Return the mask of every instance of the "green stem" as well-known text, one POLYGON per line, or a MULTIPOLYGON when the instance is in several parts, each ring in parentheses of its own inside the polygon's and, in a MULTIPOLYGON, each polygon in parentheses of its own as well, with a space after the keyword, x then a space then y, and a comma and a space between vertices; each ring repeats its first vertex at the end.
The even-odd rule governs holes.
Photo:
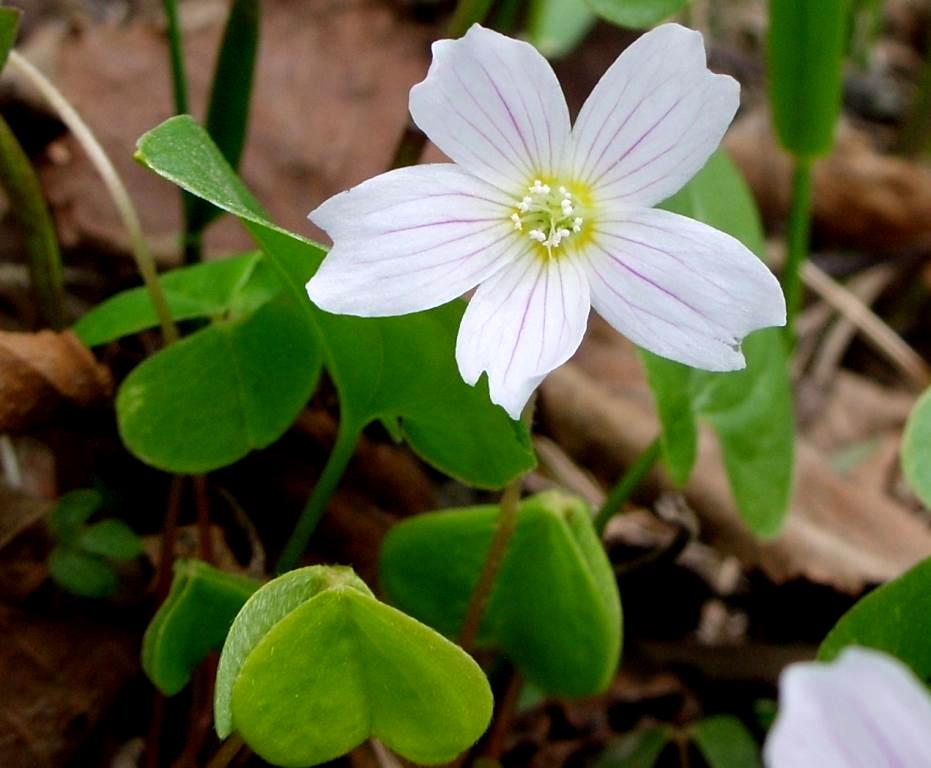
POLYGON ((360 433, 355 429, 346 429, 341 422, 336 440, 322 473, 319 478, 278 561, 276 569, 279 574, 294 569, 298 564, 306 549, 311 536, 323 514, 327 504, 339 484, 358 443, 360 433))
POLYGON ((900 149, 906 156, 915 157, 931 148, 931 26, 929 28, 926 59, 924 63, 911 109, 907 117, 900 139, 900 149))
MULTIPOLYGON (((493 589, 495 581, 505 556, 509 542, 517 526, 520 500, 523 486, 524 475, 520 475, 506 486, 501 496, 496 524, 480 573, 472 591, 458 639, 459 645, 467 652, 472 652, 487 602, 493 589)), ((532 424, 536 395, 533 395, 525 407, 521 419, 529 428, 532 424)))
POLYGON ((642 452, 620 478, 610 491, 594 519, 594 526, 597 532, 601 534, 612 517, 618 512, 654 466, 661 456, 661 437, 656 437, 642 452))
POLYGON ((522 12, 525 4, 522 0, 499 0, 497 7, 491 21, 491 26, 496 30, 506 34, 512 34, 517 27, 522 12))
POLYGON ((163 0, 164 9, 166 18, 175 108, 177 114, 189 114, 189 107, 186 70, 177 0, 163 0))
POLYGON ((186 264, 195 264, 201 262, 203 257, 203 230, 192 229, 190 225, 190 211, 195 203, 195 198, 187 192, 182 190, 183 200, 185 207, 185 215, 188 222, 185 227, 186 231, 184 242, 183 262, 186 264))
MULTIPOLYGON (((409 119, 395 149, 389 168, 393 170, 418 164, 427 140, 425 134, 409 119)), ((493 0, 459 0, 447 30, 447 37, 452 38, 458 38, 465 34, 473 23, 481 23, 489 13, 493 0)))
POLYGON ((0 116, 0 183, 6 191, 10 200, 15 201, 11 211, 23 233, 29 261, 30 282, 43 320, 56 331, 66 325, 64 284, 61 256, 54 224, 43 195, 40 183, 30 161, 6 121, 0 116))
MULTIPOLYGON (((182 33, 180 23, 177 0, 162 0, 167 24, 167 33, 175 110, 176 114, 190 114, 187 77, 182 33)), ((191 224, 192 209, 196 204, 196 198, 184 190, 180 190, 184 223, 183 263, 192 264, 200 262, 202 258, 202 235, 198 232, 193 232, 191 224)))
POLYGON ((801 306, 802 290, 801 269, 808 256, 811 218, 812 174, 812 159, 797 157, 792 182, 792 195, 788 223, 786 260, 783 273, 783 287, 786 299, 787 313, 786 336, 790 347, 794 345, 794 332, 795 322, 801 306))
POLYGON ((474 23, 481 23, 486 18, 492 5, 493 0, 459 0, 447 30, 447 36, 454 39, 463 36, 474 23))
POLYGON ((26 59, 16 51, 11 51, 7 65, 20 72, 48 102, 78 142, 101 177, 119 214, 128 235, 133 256, 158 318, 165 344, 169 344, 177 340, 178 332, 170 313, 164 294, 158 280, 156 264, 148 248, 135 207, 115 168, 91 130, 70 103, 52 83, 26 59))
POLYGON ((390 166, 390 170, 416 165, 419 161, 426 143, 426 136, 409 118, 402 135, 396 147, 390 166))

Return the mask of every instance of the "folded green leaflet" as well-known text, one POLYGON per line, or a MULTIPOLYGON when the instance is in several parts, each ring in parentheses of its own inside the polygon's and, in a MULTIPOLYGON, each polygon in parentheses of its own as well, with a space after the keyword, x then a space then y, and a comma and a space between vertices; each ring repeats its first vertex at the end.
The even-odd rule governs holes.
POLYGON ((250 595, 258 588, 259 582, 250 578, 224 572, 197 560, 179 560, 174 563, 172 587, 168 596, 151 621, 143 639, 142 662, 146 674, 163 694, 170 696, 180 692, 189 682, 194 670, 211 650, 219 651, 222 647, 234 618, 250 595))
POLYGON ((478 740, 490 720, 493 699, 483 672, 466 653, 428 627, 377 600, 350 568, 314 566, 292 571, 263 586, 248 601, 232 625, 217 673, 215 716, 218 734, 224 738, 235 730, 258 755, 274 765, 299 767, 320 764, 345 754, 372 736, 403 757, 424 765, 447 762, 478 740))

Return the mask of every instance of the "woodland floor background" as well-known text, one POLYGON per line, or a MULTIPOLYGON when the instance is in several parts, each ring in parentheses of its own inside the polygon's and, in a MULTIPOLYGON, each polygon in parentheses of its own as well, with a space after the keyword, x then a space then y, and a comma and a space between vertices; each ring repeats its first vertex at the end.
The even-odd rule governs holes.
MULTIPOLYGON (((615 519, 607 533, 625 608, 625 649, 621 674, 607 695, 577 703, 532 703, 502 738, 505 766, 581 766, 611 740, 651 720, 684 724, 707 713, 735 712, 753 727, 758 700, 774 698, 776 676, 787 662, 811 657, 825 633, 862 592, 931 554, 931 518, 908 492, 897 461, 902 427, 918 394, 931 380, 931 164, 896 152, 927 46, 931 13, 928 2, 889 0, 883 33, 864 63, 847 70, 844 122, 835 152, 815 170, 814 260, 795 371, 799 428, 795 501, 783 534, 771 542, 755 540, 738 519, 714 441, 704 439, 692 483, 680 493, 657 471, 628 514, 615 519)), ((0 230, 0 393, 0 432, 11 432, 24 475, 21 488, 0 485, 0 766, 137 766, 153 720, 158 720, 163 764, 205 765, 217 749, 204 694, 207 672, 192 692, 161 703, 139 669, 140 637, 156 605, 159 537, 171 480, 133 460, 120 445, 112 410, 112 386, 153 348, 155 336, 108 346, 96 361, 58 338, 12 336, 2 332, 37 330, 20 237, 4 206, 0 230), (116 600, 97 602, 68 597, 48 581, 46 514, 59 493, 98 482, 133 512, 128 521, 147 541, 148 560, 134 566, 116 600)), ((386 169, 407 119, 407 91, 427 70, 430 41, 442 35, 445 4, 408 0, 266 0, 254 105, 242 173, 277 224, 319 237, 304 216, 323 199, 386 169)), ((156 0, 19 0, 25 14, 19 48, 54 79, 96 132, 129 186, 161 265, 177 265, 178 191, 131 160, 137 137, 171 115, 170 79, 159 4, 156 0)), ((577 358, 546 380, 535 427, 541 465, 528 487, 566 486, 595 502, 658 432, 651 400, 633 347, 595 318, 577 358)), ((19 82, 3 77, 0 107, 38 166, 63 246, 70 318, 137 281, 119 220, 93 169, 53 116, 19 82)), ((336 402, 324 386, 286 437, 207 481, 214 557, 223 566, 261 574, 282 545, 335 437, 336 402)), ((370 429, 314 541, 311 560, 350 563, 373 585, 379 539, 402 516, 476 500, 477 494, 434 473, 377 429, 370 429)), ((705 27, 712 67, 742 81, 744 106, 725 143, 749 179, 766 220, 774 261, 780 258, 791 170, 768 131, 761 51, 766 14, 757 0, 696 4, 696 20, 705 27)), ((190 0, 182 5, 193 104, 200 115, 227 4, 221 0, 190 0)), ((600 24, 576 52, 555 65, 574 111, 632 35, 600 24)), ((227 217, 210 231, 206 248, 215 256, 252 245, 235 220, 227 217)), ((194 493, 189 485, 180 493, 179 555, 198 551, 194 493)), ((244 750, 209 765, 263 766, 244 750)), ((342 762, 359 767, 377 764, 362 748, 342 762)), ((679 764, 672 749, 664 764, 679 764)))

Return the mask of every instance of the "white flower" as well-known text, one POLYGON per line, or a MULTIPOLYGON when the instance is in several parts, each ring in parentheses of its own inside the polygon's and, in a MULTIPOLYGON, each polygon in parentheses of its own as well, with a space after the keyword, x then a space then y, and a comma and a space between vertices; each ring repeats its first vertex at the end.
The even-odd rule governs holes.
POLYGON ((472 386, 487 370, 491 398, 516 418, 543 377, 571 357, 581 342, 591 306, 633 342, 663 356, 710 371, 743 368, 740 340, 752 330, 785 322, 785 303, 777 282, 764 264, 734 238, 688 218, 651 208, 680 189, 704 164, 719 143, 739 104, 739 84, 707 70, 701 34, 669 23, 642 36, 617 59, 590 94, 573 128, 560 86, 549 64, 532 46, 475 25, 462 39, 435 42, 429 74, 410 93, 410 111, 416 123, 453 162, 389 171, 327 201, 309 215, 331 237, 335 245, 307 287, 311 300, 326 311, 363 316, 399 315, 439 306, 478 286, 460 325, 456 355, 462 377, 472 386))
POLYGON ((834 663, 794 663, 784 671, 780 680, 780 712, 766 742, 764 755, 767 768, 920 768, 931 766, 931 698, 928 691, 909 669, 898 660, 881 652, 859 648, 848 648, 834 663))

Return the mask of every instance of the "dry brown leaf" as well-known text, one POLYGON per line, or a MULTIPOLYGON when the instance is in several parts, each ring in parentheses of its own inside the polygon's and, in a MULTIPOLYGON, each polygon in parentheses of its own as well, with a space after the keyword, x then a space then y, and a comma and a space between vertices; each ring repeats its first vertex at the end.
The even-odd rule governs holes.
MULTIPOLYGON (((842 121, 833 153, 814 167, 813 222, 816 235, 831 244, 884 252, 922 247, 931 243, 931 169, 916 163, 878 152, 863 133, 842 121)), ((789 206, 792 166, 789 156, 778 148, 771 130, 768 111, 758 109, 735 123, 726 138, 726 146, 748 180, 767 223, 778 228, 783 227, 789 206)))
MULTIPOLYGON (((703 536, 723 552, 737 556, 746 567, 759 567, 777 583, 801 576, 846 591, 857 592, 867 584, 891 579, 931 553, 931 530, 912 513, 878 490, 834 473, 821 453, 802 437, 797 443, 797 473, 794 500, 782 534, 771 542, 756 538, 741 520, 733 501, 715 438, 703 429, 695 471, 684 493, 701 519, 703 536)), ((542 417, 551 434, 580 463, 608 480, 616 478, 657 434, 658 426, 648 390, 641 376, 634 378, 616 343, 599 348, 597 330, 575 363, 568 364, 551 375, 543 386, 541 402, 542 417), (612 373, 624 369, 625 378, 612 373)), ((650 475, 654 489, 673 486, 660 470, 650 475)))
MULTIPOLYGON (((262 33, 248 142, 243 160, 243 176, 276 222, 296 232, 315 234, 306 213, 328 197, 386 169, 407 120, 408 90, 426 74, 433 28, 406 18, 383 2, 317 0, 269 0, 263 3, 262 33)), ((62 44, 52 76, 90 125, 113 160, 139 209, 145 231, 157 246, 174 247, 181 224, 180 203, 175 187, 132 161, 137 137, 173 115, 171 80, 163 30, 152 24, 134 23, 90 27, 70 36, 62 44)), ((39 170, 61 234, 66 243, 106 243, 125 248, 125 234, 110 200, 102 193, 98 176, 70 137, 58 142, 57 162, 48 157, 39 170)), ((219 1, 217 13, 208 13, 185 29, 185 47, 193 114, 202 118, 227 4, 219 1)), ((250 239, 230 217, 210 228, 207 247, 215 251, 251 247, 250 239)))
POLYGON ((806 434, 825 454, 888 432, 901 432, 915 403, 915 395, 906 391, 885 387, 865 377, 846 371, 841 371, 834 379, 829 390, 824 391, 813 409, 817 416, 807 428, 806 434))
POLYGON ((140 630, 126 627, 125 617, 119 625, 77 615, 49 618, 5 605, 0 605, 0 628, 4 641, 0 646, 0 674, 4 681, 4 695, 0 708, 0 765, 10 768, 55 768, 72 764, 71 760, 114 701, 122 688, 138 671, 140 630))
POLYGON ((0 551, 22 533, 43 519, 50 511, 52 504, 45 500, 34 498, 18 490, 9 488, 5 482, 0 481, 0 551))
POLYGON ((62 405, 69 404, 85 407, 102 401, 112 396, 113 382, 109 370, 97 362, 91 352, 69 331, 62 332, 44 331, 36 333, 20 333, 0 331, 0 433, 23 431, 47 419, 62 405))

